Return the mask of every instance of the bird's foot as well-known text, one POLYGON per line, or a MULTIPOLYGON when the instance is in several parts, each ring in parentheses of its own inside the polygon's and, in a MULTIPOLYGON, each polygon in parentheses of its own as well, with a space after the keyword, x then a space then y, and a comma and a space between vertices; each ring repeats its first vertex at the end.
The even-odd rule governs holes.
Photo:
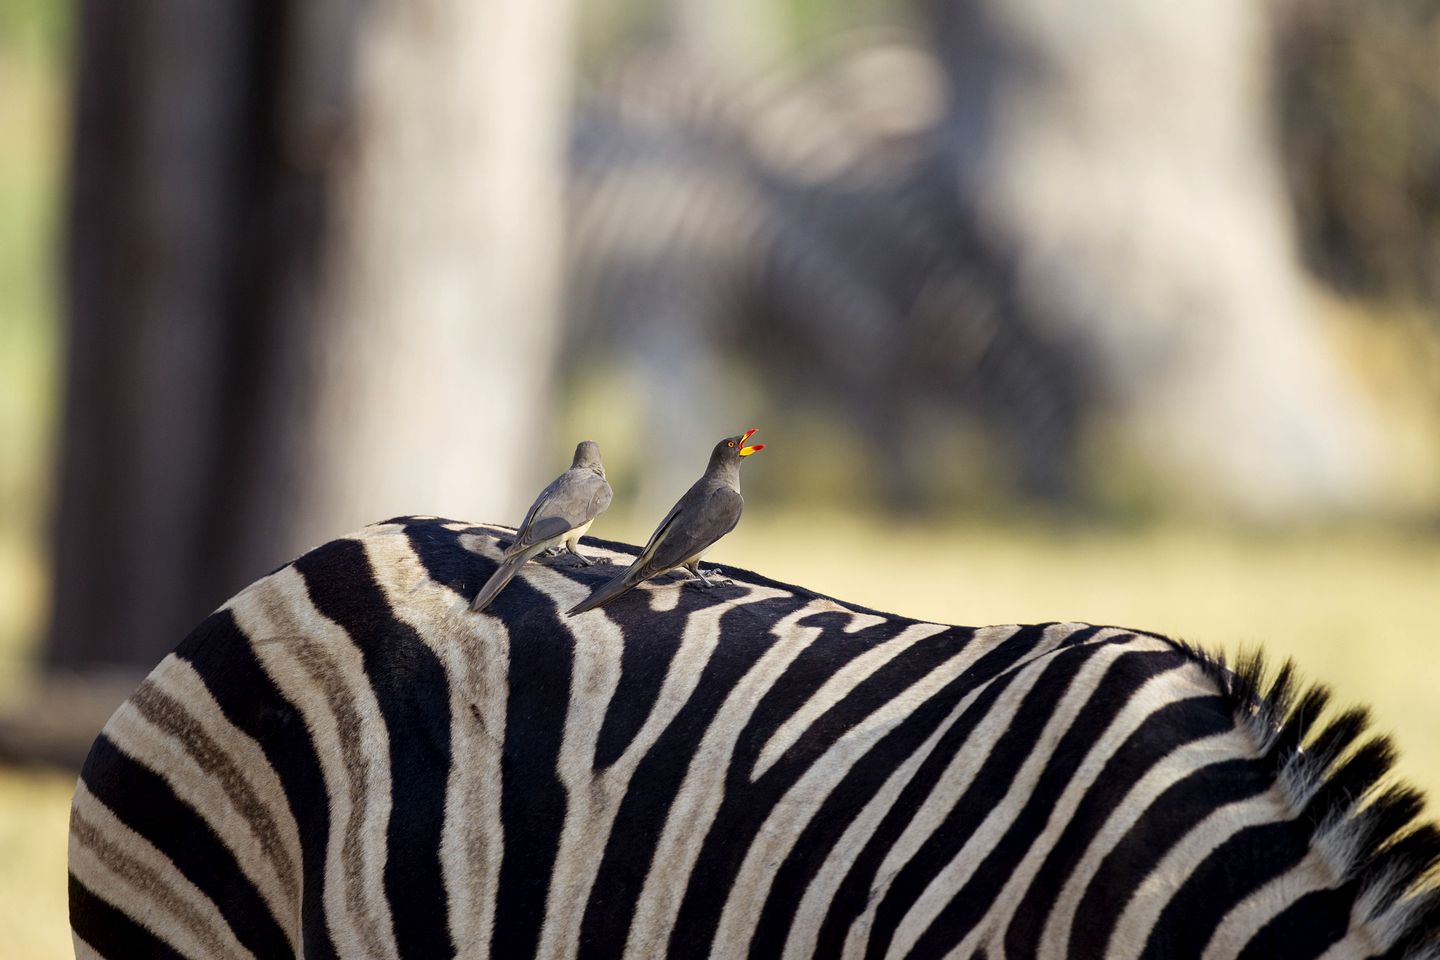
POLYGON ((593 565, 596 561, 581 554, 577 551, 571 550, 568 555, 582 567, 588 567, 593 565))
POLYGON ((734 581, 719 574, 718 568, 713 568, 707 571, 702 569, 697 566, 691 571, 695 578, 690 582, 707 589, 717 585, 733 585, 734 581))

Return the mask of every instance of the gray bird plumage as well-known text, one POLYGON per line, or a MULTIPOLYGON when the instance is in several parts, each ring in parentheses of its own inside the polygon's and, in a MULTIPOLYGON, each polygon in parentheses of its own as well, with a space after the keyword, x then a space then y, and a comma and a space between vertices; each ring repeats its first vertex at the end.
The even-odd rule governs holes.
POLYGON ((578 543, 596 517, 607 509, 612 499, 612 490, 607 481, 598 446, 594 441, 584 441, 577 445, 571 467, 545 487, 537 497, 517 530, 515 540, 504 552, 501 564, 477 594, 471 605, 471 611, 483 611, 518 572, 525 562, 544 551, 562 545, 569 554, 588 566, 593 562, 578 552, 578 543))
POLYGON ((763 448, 763 443, 749 447, 744 444, 756 431, 752 429, 744 434, 723 439, 714 447, 705 474, 689 488, 659 524, 643 551, 627 569, 598 588, 586 599, 568 611, 569 616, 582 613, 615 599, 646 580, 679 567, 685 568, 706 588, 711 584, 699 566, 701 554, 735 527, 740 519, 744 502, 739 490, 739 467, 741 459, 763 448))

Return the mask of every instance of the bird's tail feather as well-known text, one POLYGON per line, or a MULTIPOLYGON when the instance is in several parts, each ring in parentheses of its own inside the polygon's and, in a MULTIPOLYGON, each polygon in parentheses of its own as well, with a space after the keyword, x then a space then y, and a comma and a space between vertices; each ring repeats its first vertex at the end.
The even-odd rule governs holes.
POLYGON ((603 584, 584 600, 567 611, 567 615, 573 616, 595 608, 610 601, 634 588, 639 581, 628 577, 628 571, 615 577, 603 584))
POLYGON ((485 610, 494 599, 510 582, 529 558, 528 552, 507 557, 487 581, 473 600, 470 607, 471 611, 477 612, 485 610))

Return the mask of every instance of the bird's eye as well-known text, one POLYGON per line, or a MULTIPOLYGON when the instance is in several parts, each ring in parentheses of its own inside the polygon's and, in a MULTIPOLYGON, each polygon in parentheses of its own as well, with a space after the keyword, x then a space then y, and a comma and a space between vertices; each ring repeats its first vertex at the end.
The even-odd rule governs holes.
POLYGON ((734 441, 732 441, 728 443, 728 447, 729 447, 733 448, 735 445, 734 441))

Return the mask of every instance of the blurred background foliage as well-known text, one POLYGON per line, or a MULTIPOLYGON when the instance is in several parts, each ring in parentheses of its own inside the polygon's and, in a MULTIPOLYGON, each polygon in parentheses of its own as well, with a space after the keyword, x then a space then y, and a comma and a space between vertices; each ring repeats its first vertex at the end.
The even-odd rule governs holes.
MULTIPOLYGON (((768 452, 746 468, 747 519, 712 558, 909 616, 964 623, 1080 619, 1154 629, 1226 651, 1257 644, 1373 710, 1400 743, 1404 776, 1440 789, 1440 709, 1431 692, 1440 582, 1440 0, 1219 2, 1196 11, 1111 0, 1076 14, 1061 4, 960 0, 618 0, 548 7, 547 58, 509 75, 471 75, 463 43, 435 55, 457 96, 407 127, 435 77, 369 72, 364 17, 344 28, 259 7, 210 50, 236 49, 234 75, 182 72, 197 92, 130 122, 135 72, 105 74, 104 5, 0 0, 0 708, 0 898, 17 957, 65 956, 63 826, 74 759, 133 679, 224 597, 316 540, 395 512, 513 520, 581 435, 601 441, 618 499, 594 533, 639 542, 717 435, 759 423, 768 452), (145 374, 111 385, 123 402, 96 403, 74 349, 99 331, 113 338, 89 363, 170 377, 186 357, 211 359, 144 401, 145 374), (215 291, 175 306, 152 298, 196 265, 216 273, 215 291), (151 223, 107 195, 162 196, 173 179, 193 191, 151 223), (216 196, 231 220, 209 260, 187 260, 216 196), (233 117, 241 124, 170 158, 176 135, 233 117), (466 147, 466 111, 491 116, 506 135, 466 147), (193 478, 144 500, 135 490, 194 459, 193 478), (110 256, 136 272, 169 263, 159 283, 94 273, 110 256), (216 187, 202 157, 243 157, 216 187), (83 466, 96 438, 115 440, 107 461, 83 466), (422 276, 425 292, 387 286, 389 274, 422 276), (190 354, 171 350, 191 330, 212 330, 190 354), (125 167, 173 166, 127 187, 125 167), (448 286, 447 264, 484 282, 448 286), (505 85, 471 104, 464 89, 505 85), (491 272, 520 278, 496 295, 491 272)), ((442 41, 392 22, 396 62, 442 41)))

